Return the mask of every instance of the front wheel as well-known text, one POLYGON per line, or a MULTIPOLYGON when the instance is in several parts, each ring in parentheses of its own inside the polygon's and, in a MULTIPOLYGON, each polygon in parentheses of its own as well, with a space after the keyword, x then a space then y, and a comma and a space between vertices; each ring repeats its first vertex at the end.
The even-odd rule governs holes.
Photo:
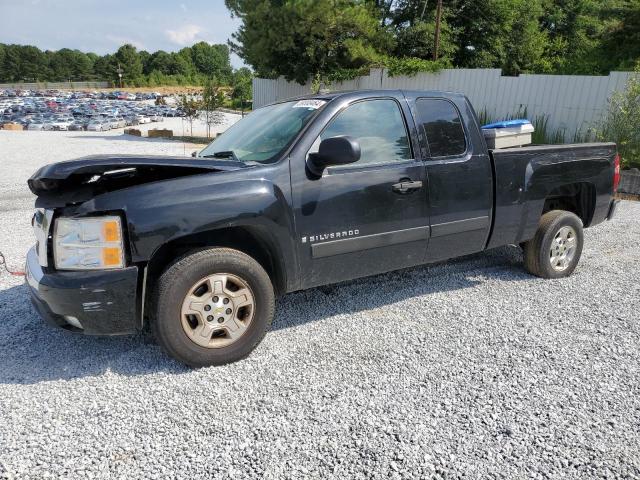
POLYGON ((530 273, 543 278, 561 278, 569 276, 575 269, 579 261, 582 252, 584 239, 582 222, 579 217, 570 212, 559 210, 554 210, 544 214, 541 218, 538 229, 533 239, 524 244, 524 253, 525 267, 530 273))
POLYGON ((213 248, 194 252, 179 259, 167 268, 158 280, 155 299, 155 317, 153 323, 154 334, 162 348, 172 357, 192 367, 199 367, 225 364, 245 358, 264 337, 272 321, 274 313, 274 292, 269 276, 259 263, 244 253, 226 248, 213 248))

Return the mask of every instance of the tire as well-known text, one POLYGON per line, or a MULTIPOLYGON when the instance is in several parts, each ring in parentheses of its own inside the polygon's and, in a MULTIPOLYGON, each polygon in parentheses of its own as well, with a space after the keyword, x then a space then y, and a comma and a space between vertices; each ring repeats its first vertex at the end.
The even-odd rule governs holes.
POLYGON ((229 248, 211 248, 193 252, 176 260, 160 276, 155 291, 152 331, 159 344, 168 355, 191 367, 201 367, 226 364, 243 359, 261 342, 270 326, 274 315, 275 302, 273 286, 267 273, 257 261, 243 253, 229 248))
POLYGON ((531 273, 539 277, 549 279, 566 277, 572 274, 578 263, 582 252, 584 239, 582 222, 579 217, 570 212, 561 210, 554 210, 544 214, 541 218, 538 228, 533 239, 525 243, 524 250, 524 258, 525 268, 531 273))

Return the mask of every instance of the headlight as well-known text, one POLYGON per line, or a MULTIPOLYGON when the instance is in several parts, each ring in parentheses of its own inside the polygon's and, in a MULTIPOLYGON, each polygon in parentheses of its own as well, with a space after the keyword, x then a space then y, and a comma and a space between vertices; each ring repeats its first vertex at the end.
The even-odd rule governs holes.
POLYGON ((118 216, 105 216, 103 217, 96 217, 73 219, 61 217, 56 220, 53 239, 55 265, 57 269, 72 270, 115 269, 124 267, 124 255, 121 222, 118 216))

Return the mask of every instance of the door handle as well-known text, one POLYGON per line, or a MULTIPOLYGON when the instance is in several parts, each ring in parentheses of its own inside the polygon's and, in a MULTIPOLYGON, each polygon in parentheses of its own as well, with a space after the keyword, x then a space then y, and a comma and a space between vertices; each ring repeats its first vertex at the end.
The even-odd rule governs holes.
POLYGON ((408 193, 415 190, 422 188, 423 184, 423 181, 417 181, 405 180, 399 182, 392 185, 392 190, 397 193, 404 194, 408 193))

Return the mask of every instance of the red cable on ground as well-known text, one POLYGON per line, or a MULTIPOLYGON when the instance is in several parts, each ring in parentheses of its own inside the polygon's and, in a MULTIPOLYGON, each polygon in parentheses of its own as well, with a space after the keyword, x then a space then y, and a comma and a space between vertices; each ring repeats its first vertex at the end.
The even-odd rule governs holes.
POLYGON ((14 276, 25 276, 25 272, 21 271, 13 271, 9 270, 6 261, 4 254, 0 251, 0 265, 3 266, 7 273, 14 276))

